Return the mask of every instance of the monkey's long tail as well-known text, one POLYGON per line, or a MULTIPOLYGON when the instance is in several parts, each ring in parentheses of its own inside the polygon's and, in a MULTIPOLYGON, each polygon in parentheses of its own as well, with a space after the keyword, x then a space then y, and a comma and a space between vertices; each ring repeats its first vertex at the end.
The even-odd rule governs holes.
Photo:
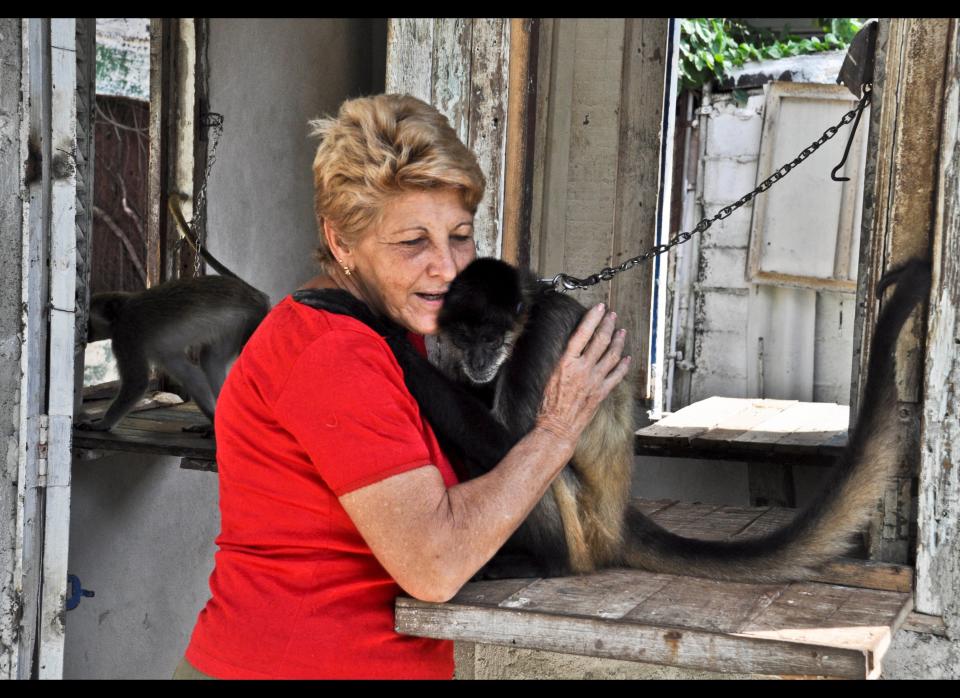
POLYGON ((756 582, 797 580, 810 577, 817 567, 848 550, 853 536, 867 521, 883 493, 890 473, 901 457, 898 435, 902 430, 897 414, 894 353, 898 336, 913 308, 928 295, 930 286, 930 267, 928 262, 913 260, 885 275, 878 285, 878 296, 889 283, 896 283, 896 289, 881 311, 877 324, 859 418, 851 434, 844 454, 834 469, 834 473, 816 501, 800 512, 792 522, 770 534, 740 541, 706 541, 681 537, 662 528, 637 509, 628 508, 625 521, 624 562, 627 566, 661 572, 756 582))
POLYGON ((205 261, 221 275, 233 278, 240 279, 237 275, 217 260, 205 247, 200 245, 196 237, 190 229, 180 208, 180 199, 187 197, 177 192, 172 192, 168 198, 168 209, 172 215, 179 231, 194 250, 202 256, 205 261))

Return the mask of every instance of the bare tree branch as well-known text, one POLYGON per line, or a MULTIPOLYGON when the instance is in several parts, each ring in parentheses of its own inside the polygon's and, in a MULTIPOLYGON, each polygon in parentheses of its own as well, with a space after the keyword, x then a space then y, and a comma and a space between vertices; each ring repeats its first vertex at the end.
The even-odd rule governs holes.
POLYGON ((132 263, 145 286, 147 285, 147 276, 142 263, 135 249, 123 230, 113 219, 110 215, 98 206, 94 205, 93 210, 94 215, 101 219, 120 241, 124 246, 132 263))

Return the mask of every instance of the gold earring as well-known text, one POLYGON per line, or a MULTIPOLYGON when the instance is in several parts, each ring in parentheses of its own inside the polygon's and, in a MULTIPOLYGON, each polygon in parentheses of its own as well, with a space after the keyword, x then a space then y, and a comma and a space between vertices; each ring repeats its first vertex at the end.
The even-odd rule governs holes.
POLYGON ((336 261, 340 264, 346 276, 350 276, 351 275, 351 271, 349 267, 343 263, 343 261, 339 258, 335 257, 336 261))

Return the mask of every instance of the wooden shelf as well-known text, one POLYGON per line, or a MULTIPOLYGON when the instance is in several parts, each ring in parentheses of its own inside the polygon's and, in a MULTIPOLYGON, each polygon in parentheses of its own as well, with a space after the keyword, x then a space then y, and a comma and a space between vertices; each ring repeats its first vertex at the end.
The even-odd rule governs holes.
POLYGON ((688 406, 636 432, 635 451, 639 455, 736 460, 755 462, 769 461, 787 465, 830 465, 842 454, 847 442, 849 407, 832 403, 808 403, 791 400, 771 400, 712 397, 688 406))
MULTIPOLYGON (((181 457, 181 467, 194 469, 215 470, 216 443, 213 438, 182 431, 184 427, 208 425, 208 421, 193 402, 158 406, 149 401, 123 419, 109 432, 86 431, 74 428, 73 433, 73 449, 79 458, 84 459, 99 457, 105 452, 125 452, 157 454, 181 457)), ((103 412, 110 400, 84 402, 84 412, 95 416, 103 412)))
MULTIPOLYGON (((911 568, 845 559, 828 566, 817 581, 786 584, 744 584, 620 569, 567 578, 484 581, 468 584, 447 604, 431 604, 404 597, 396 601, 396 626, 399 633, 634 661, 716 672, 812 677, 875 678, 880 674, 880 663, 892 636, 912 610, 911 568)), ((781 509, 722 507, 661 500, 637 502, 662 525, 687 535, 718 539, 758 533, 792 518, 794 511, 781 509)))

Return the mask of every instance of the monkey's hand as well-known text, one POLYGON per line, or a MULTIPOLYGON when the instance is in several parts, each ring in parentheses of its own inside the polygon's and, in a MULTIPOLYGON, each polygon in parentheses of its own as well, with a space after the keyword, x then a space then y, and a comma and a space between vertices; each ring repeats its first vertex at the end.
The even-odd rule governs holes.
POLYGON ((77 422, 74 426, 78 429, 88 431, 109 431, 113 425, 104 423, 103 419, 97 419, 93 420, 85 420, 77 422))

